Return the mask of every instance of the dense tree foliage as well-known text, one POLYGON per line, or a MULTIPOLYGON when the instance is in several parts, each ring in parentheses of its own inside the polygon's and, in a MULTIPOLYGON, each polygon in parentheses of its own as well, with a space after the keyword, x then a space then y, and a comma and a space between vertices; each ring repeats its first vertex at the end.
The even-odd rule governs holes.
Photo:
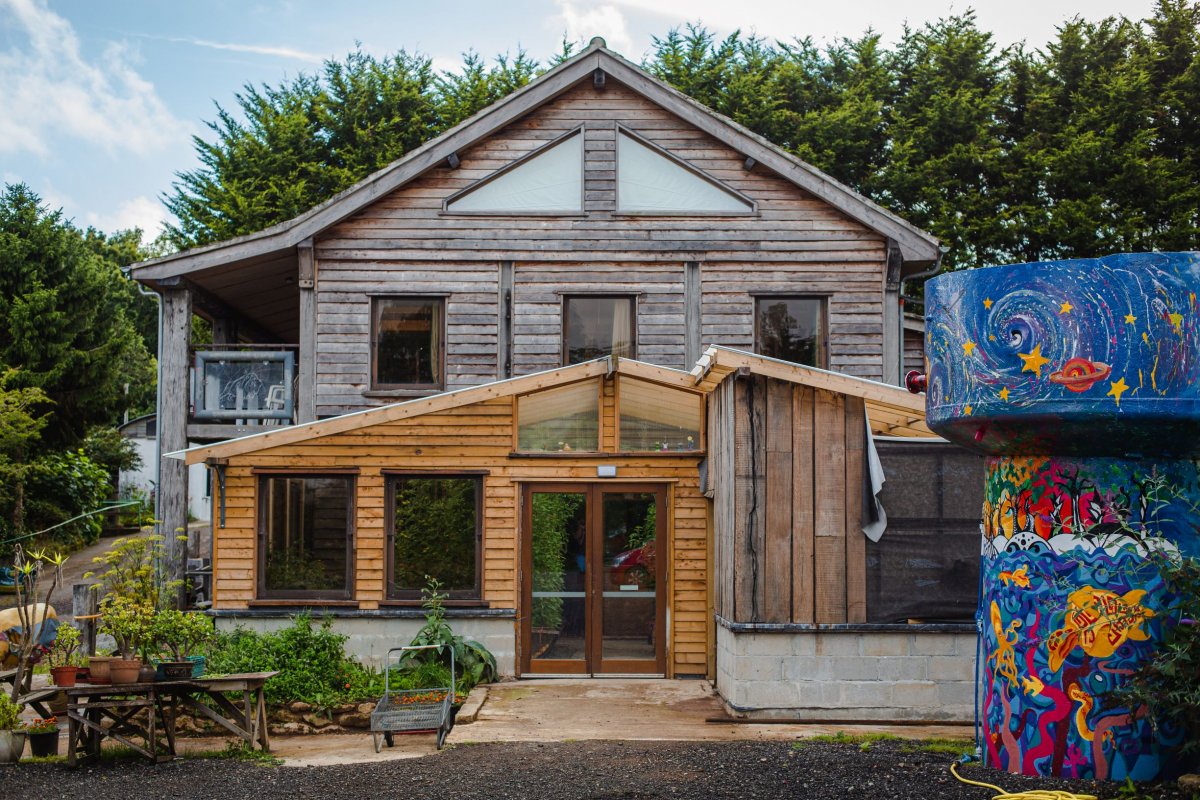
MULTIPOLYGON (((1150 19, 1067 20, 1045 49, 1000 48, 969 12, 910 29, 889 49, 873 32, 818 48, 809 38, 775 43, 736 34, 719 40, 702 27, 687 27, 658 38, 644 68, 943 239, 951 267, 1119 251, 1200 248, 1200 39, 1200 4, 1183 0, 1161 0, 1150 19)), ((469 53, 460 72, 435 74, 429 60, 403 53, 383 60, 359 53, 326 64, 321 76, 304 76, 276 87, 247 87, 237 99, 239 114, 219 109, 210 140, 196 139, 202 166, 181 176, 166 202, 181 222, 168 233, 174 246, 190 246, 248 233, 302 213, 531 80, 542 69, 523 53, 488 65, 469 53)), ((567 45, 554 63, 571 54, 567 45)))

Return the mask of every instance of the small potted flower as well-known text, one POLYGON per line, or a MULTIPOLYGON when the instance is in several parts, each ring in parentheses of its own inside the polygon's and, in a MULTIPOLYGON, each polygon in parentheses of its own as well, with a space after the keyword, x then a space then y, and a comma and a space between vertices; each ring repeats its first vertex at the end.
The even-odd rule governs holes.
POLYGON ((153 608, 141 601, 119 596, 105 597, 101 610, 101 630, 112 636, 116 643, 120 658, 109 662, 109 676, 112 684, 137 683, 142 660, 137 655, 146 640, 154 613, 153 608))
POLYGON ((29 722, 22 726, 29 739, 31 755, 35 757, 49 757, 58 755, 59 741, 58 719, 52 716, 44 719, 40 718, 29 722))
POLYGON ((24 750, 25 732, 19 728, 20 707, 10 698, 6 692, 0 692, 0 764, 18 763, 24 750))
POLYGON ((156 645, 169 655, 170 659, 159 661, 159 674, 163 679, 176 680, 192 678, 197 665, 195 658, 200 648, 212 638, 213 632, 212 622, 201 612, 183 612, 172 608, 158 612, 152 623, 151 634, 156 645))
POLYGON ((69 624, 64 624, 58 628, 55 641, 48 653, 47 658, 53 682, 57 686, 66 688, 75 686, 80 665, 77 654, 81 641, 79 629, 69 624))

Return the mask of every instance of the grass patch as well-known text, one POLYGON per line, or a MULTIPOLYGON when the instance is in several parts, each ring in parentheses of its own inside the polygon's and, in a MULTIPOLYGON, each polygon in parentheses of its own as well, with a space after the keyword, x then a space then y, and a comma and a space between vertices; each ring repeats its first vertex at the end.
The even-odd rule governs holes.
POLYGON ((30 756, 24 757, 20 760, 19 764, 64 764, 66 761, 66 755, 57 755, 53 756, 44 756, 36 757, 30 756))
POLYGON ((877 743, 884 741, 900 741, 901 737, 888 733, 878 732, 855 734, 840 731, 834 734, 824 734, 806 738, 793 743, 793 749, 800 749, 804 746, 811 743, 829 743, 855 745, 862 751, 868 750, 877 743))
POLYGON ((903 752, 926 752, 960 757, 964 755, 973 755, 975 751, 975 744, 973 740, 967 739, 943 738, 931 738, 912 743, 902 747, 903 752))
POLYGON ((211 759, 222 759, 240 761, 259 764, 263 766, 278 766, 282 764, 282 760, 267 752, 254 748, 249 747, 237 741, 229 741, 224 749, 216 750, 201 750, 182 753, 179 758, 188 760, 211 759))

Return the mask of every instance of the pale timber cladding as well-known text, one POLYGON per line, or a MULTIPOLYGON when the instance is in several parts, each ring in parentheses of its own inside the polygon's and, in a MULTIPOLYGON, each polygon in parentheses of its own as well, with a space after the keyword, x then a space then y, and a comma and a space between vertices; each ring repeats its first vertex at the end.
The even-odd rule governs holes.
MULTIPOLYGON (((257 474, 272 470, 355 469, 353 599, 360 609, 374 609, 386 603, 385 469, 460 471, 465 466, 488 471, 484 478, 483 599, 488 608, 520 609, 518 533, 520 483, 562 479, 593 480, 596 474, 595 459, 512 456, 514 398, 503 397, 229 457, 226 472, 226 525, 217 529, 214 542, 215 607, 222 610, 247 608, 252 605, 296 605, 295 601, 256 601, 257 474)), ((666 483, 669 517, 664 535, 669 550, 668 593, 671 623, 668 665, 671 674, 705 674, 710 646, 708 632, 706 502, 699 489, 698 456, 625 455, 613 452, 603 460, 641 483, 666 483)), ((614 393, 609 379, 602 404, 602 449, 615 450, 614 393)))
POLYGON ((501 263, 513 262, 513 375, 561 365, 562 295, 574 292, 637 294, 637 355, 640 360, 680 368, 685 364, 685 262, 700 262, 702 343, 753 349, 753 294, 827 294, 831 369, 876 380, 883 377, 883 307, 886 239, 759 165, 747 171, 744 155, 610 79, 602 92, 584 82, 460 154, 460 167, 439 166, 317 237, 317 413, 325 416, 385 402, 362 394, 369 386, 369 295, 426 293, 446 296, 446 388, 452 389, 506 377, 497 373, 501 263), (442 213, 442 202, 448 196, 579 125, 584 125, 584 215, 466 216, 442 213), (616 214, 616 124, 624 126, 757 202, 758 214, 738 216, 646 216, 616 214))
POLYGON ((863 399, 759 375, 727 379, 713 392, 709 416, 709 494, 713 498, 714 562, 725 566, 716 573, 714 611, 730 623, 853 623, 866 621, 866 550, 862 530, 866 420, 863 399))

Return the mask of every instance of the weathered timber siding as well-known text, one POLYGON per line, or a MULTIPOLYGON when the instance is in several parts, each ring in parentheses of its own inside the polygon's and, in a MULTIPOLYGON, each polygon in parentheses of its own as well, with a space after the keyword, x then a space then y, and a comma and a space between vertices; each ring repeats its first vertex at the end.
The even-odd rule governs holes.
POLYGON ((326 415, 388 402, 389 398, 363 396, 369 384, 369 294, 447 293, 447 388, 476 384, 496 378, 499 264, 514 262, 514 375, 561 364, 561 292, 638 293, 638 358, 668 366, 684 367, 686 340, 683 299, 685 262, 700 262, 702 343, 753 349, 753 294, 758 293, 828 294, 831 368, 866 377, 882 378, 882 312, 885 239, 759 165, 746 171, 743 155, 611 80, 602 93, 583 83, 461 154, 460 168, 438 167, 324 233, 316 242, 318 269, 318 414, 326 415), (443 199, 579 125, 585 125, 585 214, 571 216, 464 216, 442 214, 443 199), (759 214, 750 216, 633 216, 616 214, 615 136, 618 122, 758 202, 759 214))
MULTIPOLYGON (((513 400, 506 397, 287 445, 229 458, 226 485, 226 527, 214 530, 215 609, 245 609, 256 602, 257 478, 251 469, 300 468, 316 472, 328 468, 357 468, 354 546, 354 599, 360 609, 374 609, 386 602, 385 478, 381 469, 488 470, 484 480, 483 601, 489 608, 521 610, 519 532, 520 483, 570 478, 582 481, 596 479, 595 459, 513 457, 513 400)), ((623 482, 668 482, 669 523, 667 529, 670 629, 668 668, 671 674, 704 674, 710 649, 707 608, 706 502, 700 491, 696 456, 615 454, 603 462, 616 464, 623 482)), ((614 429, 614 409, 611 388, 605 389, 604 430, 614 429)))
POLYGON ((757 375, 746 379, 728 379, 716 390, 709 424, 710 478, 713 500, 714 574, 718 576, 715 601, 716 612, 729 622, 801 623, 865 622, 865 538, 861 532, 865 431, 864 409, 862 400, 757 375), (717 415, 717 409, 731 407, 731 411, 717 415))

